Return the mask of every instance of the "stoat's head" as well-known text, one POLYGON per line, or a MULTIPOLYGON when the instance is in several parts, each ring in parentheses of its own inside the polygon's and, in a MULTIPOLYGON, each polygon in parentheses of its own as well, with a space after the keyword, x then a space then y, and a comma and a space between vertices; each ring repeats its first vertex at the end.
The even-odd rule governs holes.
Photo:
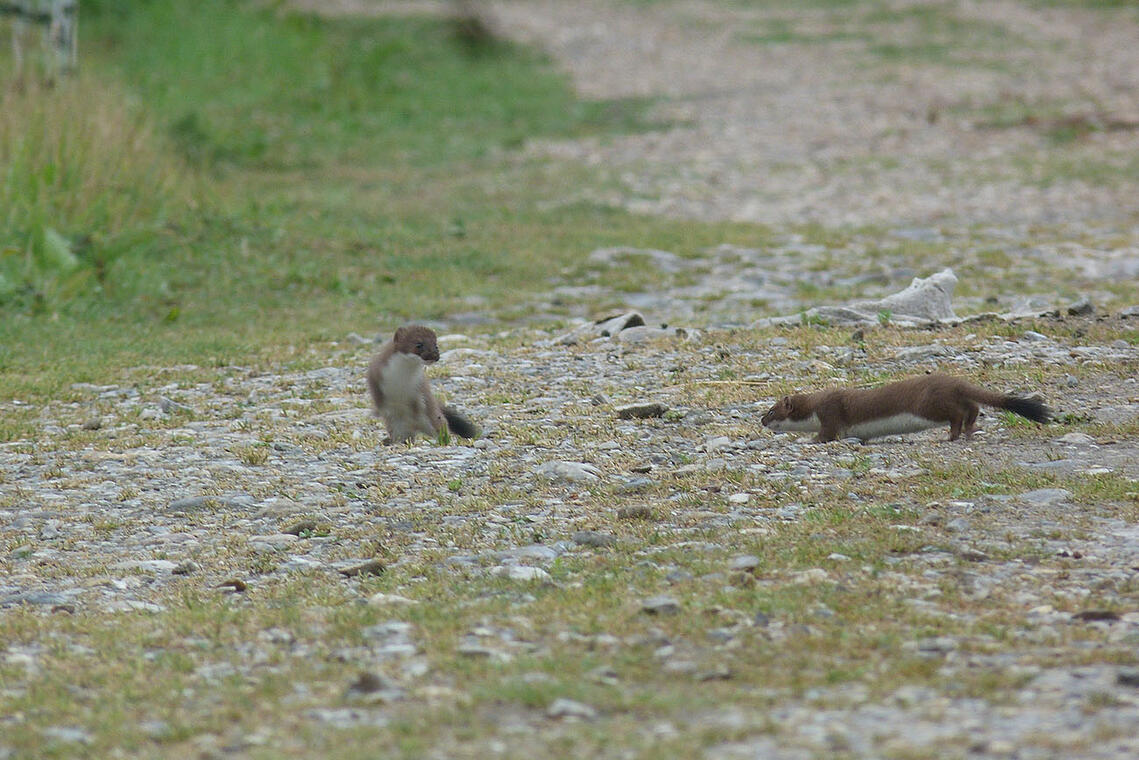
POLYGON ((804 421, 812 417, 804 407, 803 396, 800 394, 792 396, 785 396, 780 399, 762 416, 761 421, 765 427, 778 431, 795 431, 803 429, 804 421))
POLYGON ((393 340, 397 352, 418 356, 426 363, 433 363, 439 359, 439 354, 435 332, 429 328, 418 325, 409 325, 397 328, 393 340))

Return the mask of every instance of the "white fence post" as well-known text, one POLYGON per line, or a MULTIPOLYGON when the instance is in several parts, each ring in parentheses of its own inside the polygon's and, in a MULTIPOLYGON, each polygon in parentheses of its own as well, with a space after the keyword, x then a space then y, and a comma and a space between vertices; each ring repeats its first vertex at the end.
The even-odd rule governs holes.
POLYGON ((77 66, 77 38, 79 5, 77 0, 0 0, 0 16, 11 17, 11 34, 14 66, 16 75, 21 74, 26 55, 25 32, 29 23, 43 27, 43 53, 45 73, 52 80, 56 75, 74 70, 77 66))

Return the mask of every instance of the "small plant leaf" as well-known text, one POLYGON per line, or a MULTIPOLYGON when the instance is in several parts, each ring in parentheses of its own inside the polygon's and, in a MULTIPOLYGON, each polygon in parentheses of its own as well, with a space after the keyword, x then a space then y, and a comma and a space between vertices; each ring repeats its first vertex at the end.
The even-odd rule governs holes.
POLYGON ((69 272, 79 266, 79 260, 72 251, 71 244, 65 237, 51 227, 44 227, 41 251, 41 261, 47 269, 59 272, 69 272))

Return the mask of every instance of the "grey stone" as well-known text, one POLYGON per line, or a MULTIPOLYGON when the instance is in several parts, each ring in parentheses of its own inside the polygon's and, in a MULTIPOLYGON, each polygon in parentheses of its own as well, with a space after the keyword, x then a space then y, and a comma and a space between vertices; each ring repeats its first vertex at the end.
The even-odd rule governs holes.
POLYGON ((733 446, 733 440, 726 436, 717 436, 706 439, 704 443, 704 450, 710 454, 726 450, 730 450, 733 446))
POLYGON ((945 528, 950 531, 955 532, 964 532, 968 530, 970 526, 970 523, 968 519, 961 517, 953 519, 946 523, 945 528))
POLYGON ((385 564, 381 560, 375 559, 368 559, 366 560, 348 560, 344 562, 337 568, 339 573, 345 577, 370 576, 379 575, 385 572, 386 568, 385 564))
POLYGON ((591 332, 599 336, 608 337, 616 335, 622 331, 635 327, 640 327, 646 325, 643 315, 638 312, 634 311, 601 319, 594 323, 591 332))
POLYGON ((1066 310, 1068 315, 1079 316, 1086 316, 1095 313, 1095 308, 1088 297, 1083 297, 1067 306, 1066 310))
POLYGON ((920 361, 934 357, 951 355, 952 351, 944 345, 938 344, 928 344, 930 345, 915 346, 899 349, 894 352, 894 356, 900 361, 913 362, 920 361))
POLYGON ((681 328, 658 327, 645 325, 627 328, 616 335, 616 340, 622 343, 631 344, 643 343, 652 340, 666 338, 676 338, 683 339, 692 337, 692 332, 681 328))
POLYGON ((1132 688, 1139 688, 1139 668, 1129 667, 1120 667, 1116 673, 1116 681, 1120 686, 1124 686, 1132 688))
POLYGON ((672 570, 665 574, 665 579, 671 584, 677 584, 693 580, 695 576, 691 571, 681 568, 679 569, 672 570))
POLYGON ((548 708, 546 713, 549 718, 556 719, 570 718, 584 720, 594 720, 597 716, 596 709, 584 703, 564 698, 558 698, 553 701, 548 708))
POLYGON ((939 230, 931 228, 914 227, 912 228, 899 228, 891 230, 890 233, 894 237, 921 242, 939 242, 945 239, 939 230))
POLYGON ((616 685, 619 681, 619 676, 616 670, 609 666, 598 666, 584 675, 588 680, 607 685, 616 685))
POLYGON ((116 563, 113 567, 119 570, 135 570, 149 573, 166 574, 174 574, 179 567, 178 563, 167 560, 133 560, 116 563))
POLYGON ((1084 433, 1076 432, 1072 432, 1064 435, 1057 439, 1057 443, 1080 445, 1087 445, 1095 443, 1095 439, 1091 436, 1084 433))
POLYGON ((255 546, 272 550, 279 550, 287 548, 297 543, 300 539, 296 534, 286 532, 275 534, 249 536, 249 542, 255 546))
POLYGON ((174 401, 166 397, 160 397, 159 404, 161 411, 165 414, 189 414, 193 412, 192 408, 183 404, 174 401))
POLYGON ((680 611, 681 606, 678 600, 669 596, 660 595, 648 598, 642 601, 642 610, 647 613, 657 615, 675 614, 680 611))
POLYGON ((636 504, 620 507, 617 509, 617 517, 624 520, 645 519, 653 519, 654 513, 650 506, 643 504, 636 504))
POLYGON ((552 561, 569 548, 569 545, 558 542, 553 544, 532 544, 490 553, 490 555, 499 560, 508 560, 515 561, 532 560, 542 562, 548 562, 552 561))
POLYGON ((140 730, 147 738, 157 741, 164 741, 173 736, 173 728, 166 721, 154 719, 141 721, 138 725, 140 730))
POLYGON ((168 510, 172 512, 192 512, 218 506, 228 508, 244 506, 251 506, 253 501, 251 497, 245 494, 222 496, 202 495, 177 499, 169 503, 168 510))
POLYGON ((83 729, 77 727, 59 726, 49 726, 41 729, 41 733, 46 739, 71 744, 90 744, 94 737, 89 733, 83 729))
POLYGON ((388 716, 378 711, 365 709, 361 706, 357 708, 317 708, 310 710, 306 713, 307 717, 334 728, 345 729, 350 729, 362 727, 375 728, 381 728, 387 726, 390 721, 388 716))
POLYGON ((615 410, 618 418, 623 419, 662 417, 668 410, 667 406, 658 402, 647 402, 643 403, 637 403, 619 407, 615 410))
POLYGON ((1064 489, 1054 488, 1045 488, 1019 494, 1017 498, 1022 501, 1032 504, 1042 506, 1048 506, 1069 501, 1072 496, 1071 492, 1064 489))
POLYGON ((611 546, 617 543, 616 537, 612 535, 595 531, 578 531, 573 534, 572 539, 577 544, 597 548, 602 548, 611 546))
POLYGON ((510 580, 526 582, 545 581, 550 579, 549 573, 541 568, 522 565, 512 565, 510 566, 500 566, 492 569, 491 573, 500 577, 504 577, 510 580))
POLYGON ((761 563, 761 559, 753 555, 741 555, 732 559, 729 566, 731 571, 753 572, 758 568, 761 563))
POLYGON ((862 301, 839 307, 817 307, 798 314, 761 320, 755 323, 755 327, 781 324, 792 325, 819 319, 830 325, 845 324, 877 324, 887 316, 892 324, 923 324, 941 322, 950 322, 958 320, 950 302, 958 279, 951 269, 945 269, 926 278, 914 278, 908 288, 876 301, 862 301))
POLYGON ((599 469, 595 466, 587 463, 564 461, 552 461, 540 465, 535 472, 538 477, 551 482, 574 484, 590 484, 599 482, 601 474, 599 469))
POLYGON ((39 591, 35 592, 23 592, 6 596, 0 598, 0 606, 6 606, 20 604, 24 604, 36 606, 52 606, 69 604, 73 599, 76 592, 56 592, 39 591))

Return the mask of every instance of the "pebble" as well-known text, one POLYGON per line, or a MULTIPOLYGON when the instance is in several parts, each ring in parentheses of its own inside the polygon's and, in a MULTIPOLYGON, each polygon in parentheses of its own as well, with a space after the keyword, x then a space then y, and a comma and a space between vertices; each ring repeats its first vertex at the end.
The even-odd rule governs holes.
POLYGON ((59 606, 69 604, 73 597, 71 593, 49 592, 22 592, 0 597, 0 607, 24 604, 38 606, 59 606))
POLYGON ((792 583, 800 585, 816 585, 825 582, 829 579, 829 575, 825 569, 819 568, 813 568, 804 571, 793 573, 790 579, 792 583))
POLYGON ((112 568, 119 570, 135 570, 148 573, 173 574, 179 569, 179 564, 168 560, 130 560, 117 563, 112 568))
POLYGON ((166 397, 161 397, 158 403, 163 414, 192 414, 192 408, 183 404, 174 401, 166 397))
POLYGON ((970 521, 965 518, 954 518, 945 524, 946 529, 952 532, 959 532, 957 533, 968 531, 970 527, 970 521))
POLYGON ((655 615, 666 615, 675 614, 679 612, 681 608, 680 602, 673 597, 661 595, 648 598, 642 601, 641 607, 644 612, 655 615))
POLYGON ((368 598, 368 603, 373 606, 382 607, 390 605, 414 605, 420 603, 416 600, 412 599, 396 594, 392 594, 380 592, 373 595, 368 598))
POLYGON ((649 519, 653 518, 653 509, 647 505, 630 505, 618 508, 617 513, 617 518, 624 520, 634 520, 649 519))
POLYGON ((579 545, 597 548, 603 548, 612 546, 617 543, 616 537, 610 534, 596 531, 577 531, 572 536, 573 541, 579 545))
POLYGON ((274 550, 286 548, 294 544, 301 539, 295 534, 289 533, 280 533, 278 534, 250 536, 248 540, 252 545, 274 550))
POLYGON ((1071 432, 1062 436, 1057 439, 1057 443, 1065 444, 1084 445, 1095 444, 1095 439, 1091 436, 1084 433, 1076 432, 1071 432))
POLYGON ((1131 688, 1135 688, 1139 689, 1139 668, 1126 667, 1118 669, 1116 681, 1119 685, 1131 688))
POLYGON ((599 482, 601 478, 601 471, 595 466, 587 463, 563 461, 545 462, 536 469, 536 475, 540 478, 557 483, 582 484, 590 484, 599 482))
POLYGON ((1053 488, 1043 488, 1019 494, 1018 499, 1031 504, 1041 506, 1052 505, 1069 501, 1072 497, 1072 493, 1065 489, 1053 488))
POLYGON ((544 581, 548 581, 550 577, 549 573, 542 568, 518 565, 492 567, 491 574, 506 578, 510 580, 527 582, 544 581))
POLYGON ((668 411, 668 407, 662 403, 656 402, 648 402, 644 403, 637 403, 619 407, 615 410, 616 414, 619 419, 644 419, 664 416, 668 411))
POLYGON ((72 744, 91 744, 94 738, 90 733, 80 728, 63 726, 49 726, 41 729, 41 734, 50 741, 55 741, 72 744))
POLYGON ((1078 316, 1087 316, 1095 313, 1095 307, 1087 297, 1084 297, 1066 307, 1067 315, 1078 316))
POLYGON ((584 720, 594 720, 597 716, 596 709, 584 703, 564 698, 557 698, 548 706, 546 713, 550 719, 564 719, 568 718, 584 720))
POLYGON ((383 690, 389 690, 394 688, 395 686, 391 681, 384 677, 372 672, 362 672, 354 682, 348 687, 348 691, 360 694, 369 694, 383 690))
POLYGON ((376 575, 382 574, 386 569, 385 564, 379 560, 371 559, 373 560, 357 561, 350 562, 344 566, 338 568, 338 572, 345 577, 350 577, 376 575))
POLYGON ((760 566, 761 562, 758 556, 750 555, 742 555, 734 558, 730 563, 729 568, 734 571, 753 572, 760 566))

